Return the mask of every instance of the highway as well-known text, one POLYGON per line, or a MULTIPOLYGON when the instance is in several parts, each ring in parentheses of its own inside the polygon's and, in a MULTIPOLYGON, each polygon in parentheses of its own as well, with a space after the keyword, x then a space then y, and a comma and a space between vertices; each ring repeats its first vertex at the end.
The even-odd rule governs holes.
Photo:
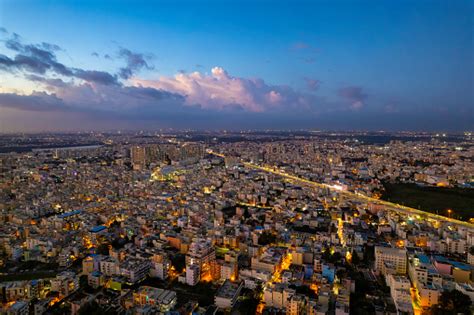
MULTIPOLYGON (((312 187, 328 189, 357 200, 363 200, 375 204, 386 206, 389 210, 409 215, 419 215, 431 220, 447 222, 472 229, 474 229, 474 224, 467 222, 454 219, 428 212, 413 208, 390 202, 370 197, 360 194, 348 191, 342 190, 341 187, 331 185, 312 181, 284 172, 274 167, 261 166, 250 162, 240 161, 246 167, 263 171, 277 175, 312 187)), ((208 153, 225 159, 225 155, 211 151, 210 150, 208 153)))

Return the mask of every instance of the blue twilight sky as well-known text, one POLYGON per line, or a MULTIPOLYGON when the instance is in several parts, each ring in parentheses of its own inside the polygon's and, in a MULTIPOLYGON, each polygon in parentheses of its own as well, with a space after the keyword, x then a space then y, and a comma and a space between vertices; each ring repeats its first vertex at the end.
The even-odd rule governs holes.
POLYGON ((249 128, 294 129, 298 128, 380 130, 472 130, 474 126, 474 1, 428 1, 355 1, 344 0, 328 1, 49 1, 0 0, 0 132, 25 131, 132 128, 137 129, 156 129, 164 127, 211 129, 216 128, 238 129, 249 128))

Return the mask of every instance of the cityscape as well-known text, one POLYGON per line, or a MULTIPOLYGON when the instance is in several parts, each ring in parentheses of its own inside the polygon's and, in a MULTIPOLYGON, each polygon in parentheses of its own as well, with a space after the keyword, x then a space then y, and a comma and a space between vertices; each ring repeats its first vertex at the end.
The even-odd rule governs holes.
POLYGON ((246 1, 66 1, 0 0, 0 315, 74 314, 259 315, 437 315, 474 314, 474 38, 473 1, 343 1, 246 1))

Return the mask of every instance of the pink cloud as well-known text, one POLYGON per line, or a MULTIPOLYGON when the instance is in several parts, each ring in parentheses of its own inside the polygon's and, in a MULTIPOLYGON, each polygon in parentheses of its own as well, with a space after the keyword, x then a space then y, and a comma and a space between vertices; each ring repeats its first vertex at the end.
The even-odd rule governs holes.
POLYGON ((162 77, 157 80, 146 80, 134 78, 130 81, 136 86, 150 87, 174 93, 177 93, 185 96, 185 103, 190 106, 197 105, 205 109, 213 109, 220 110, 240 108, 245 111, 254 112, 264 112, 271 109, 275 109, 286 108, 294 106, 299 107, 305 107, 309 106, 309 101, 307 97, 297 92, 288 86, 278 85, 270 85, 266 83, 261 79, 253 79, 234 77, 228 74, 226 70, 220 67, 213 67, 210 74, 203 74, 199 72, 185 73, 179 73, 172 77, 162 77))

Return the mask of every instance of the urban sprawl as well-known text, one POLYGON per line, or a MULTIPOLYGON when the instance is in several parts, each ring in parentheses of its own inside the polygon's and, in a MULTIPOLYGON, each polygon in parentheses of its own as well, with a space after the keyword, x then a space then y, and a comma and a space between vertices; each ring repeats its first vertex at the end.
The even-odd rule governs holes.
POLYGON ((393 202, 384 197, 387 184, 409 185, 438 191, 461 190, 465 195, 474 193, 474 141, 469 132, 452 139, 446 134, 411 134, 385 141, 364 141, 364 134, 223 132, 214 134, 141 132, 46 135, 2 135, 0 143, 0 210, 0 314, 318 314, 471 314, 474 295, 474 203, 471 214, 453 209, 425 210, 422 206, 393 202), (18 143, 11 151, 6 146, 18 143))

